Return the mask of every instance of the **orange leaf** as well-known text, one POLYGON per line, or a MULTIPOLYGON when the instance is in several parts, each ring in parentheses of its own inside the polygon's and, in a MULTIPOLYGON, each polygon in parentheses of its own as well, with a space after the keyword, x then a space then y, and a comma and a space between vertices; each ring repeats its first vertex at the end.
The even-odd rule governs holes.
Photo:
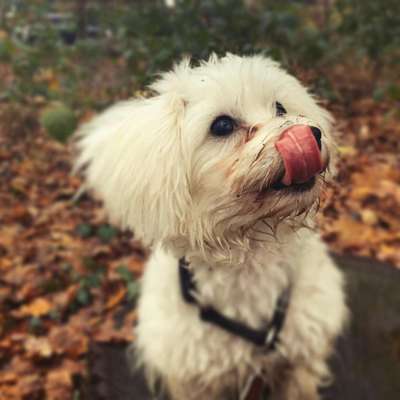
POLYGON ((15 315, 22 317, 31 316, 36 317, 40 317, 48 314, 52 308, 52 307, 48 300, 47 300, 43 298, 38 298, 34 300, 34 301, 27 305, 23 305, 20 309, 16 311, 15 315))
POLYGON ((125 298, 126 292, 126 288, 122 287, 120 287, 115 294, 112 295, 108 300, 106 305, 106 309, 108 310, 114 307, 118 304, 125 298))

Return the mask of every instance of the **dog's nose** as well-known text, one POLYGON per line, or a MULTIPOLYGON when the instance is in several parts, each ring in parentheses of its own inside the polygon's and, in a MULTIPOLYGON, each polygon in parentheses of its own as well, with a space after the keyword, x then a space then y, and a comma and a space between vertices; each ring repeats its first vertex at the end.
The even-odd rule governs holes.
POLYGON ((316 140, 319 148, 321 151, 321 130, 319 128, 315 127, 312 126, 311 129, 312 133, 316 140))

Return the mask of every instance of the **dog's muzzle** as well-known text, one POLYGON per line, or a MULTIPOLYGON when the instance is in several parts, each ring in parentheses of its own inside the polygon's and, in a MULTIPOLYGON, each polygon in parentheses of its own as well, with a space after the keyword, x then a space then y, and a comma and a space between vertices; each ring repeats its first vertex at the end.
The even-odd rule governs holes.
POLYGON ((293 125, 285 130, 275 144, 275 146, 283 162, 284 168, 284 174, 279 183, 287 186, 306 183, 313 180, 325 168, 321 152, 321 132, 319 128, 306 125, 293 125))

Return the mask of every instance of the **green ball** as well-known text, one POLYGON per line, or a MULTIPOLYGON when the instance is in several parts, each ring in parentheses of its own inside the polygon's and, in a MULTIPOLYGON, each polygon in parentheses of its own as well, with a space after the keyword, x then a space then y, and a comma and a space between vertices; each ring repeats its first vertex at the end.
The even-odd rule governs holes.
POLYGON ((51 137, 63 143, 65 143, 69 137, 73 134, 77 126, 77 119, 73 111, 68 107, 64 105, 57 105, 49 108, 44 111, 40 119, 41 124, 46 130, 51 137))

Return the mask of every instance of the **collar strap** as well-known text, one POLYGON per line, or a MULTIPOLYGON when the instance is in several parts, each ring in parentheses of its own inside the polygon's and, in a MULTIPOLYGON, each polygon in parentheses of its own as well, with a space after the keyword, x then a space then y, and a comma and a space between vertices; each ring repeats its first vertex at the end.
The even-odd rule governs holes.
POLYGON ((184 257, 179 260, 179 275, 182 298, 189 304, 196 305, 199 309, 199 315, 201 320, 215 325, 228 332, 252 343, 257 346, 266 348, 269 351, 274 350, 284 323, 288 306, 290 294, 289 289, 285 289, 279 297, 277 301, 274 313, 271 320, 264 329, 256 330, 238 321, 223 315, 212 306, 204 306, 199 303, 194 294, 196 291, 196 286, 193 277, 193 275, 188 267, 189 264, 184 257))

